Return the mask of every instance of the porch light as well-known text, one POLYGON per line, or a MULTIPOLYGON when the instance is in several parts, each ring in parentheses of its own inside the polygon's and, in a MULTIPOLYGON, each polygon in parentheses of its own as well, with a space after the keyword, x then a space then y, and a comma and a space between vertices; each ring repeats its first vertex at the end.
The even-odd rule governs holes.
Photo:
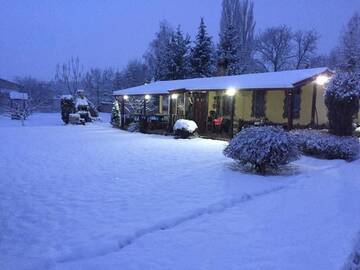
POLYGON ((124 95, 123 98, 124 100, 128 100, 129 98, 129 96, 128 95, 124 95))
POLYGON ((177 99, 178 98, 178 94, 172 94, 171 97, 171 99, 177 99))
POLYGON ((330 77, 325 75, 321 75, 317 77, 315 82, 317 83, 315 84, 322 86, 329 82, 330 78, 330 77))
POLYGON ((231 97, 235 95, 236 93, 236 89, 232 87, 230 89, 229 87, 226 91, 226 95, 231 96, 231 97))
POLYGON ((147 94, 146 96, 145 94, 145 100, 150 100, 151 98, 151 96, 147 94))

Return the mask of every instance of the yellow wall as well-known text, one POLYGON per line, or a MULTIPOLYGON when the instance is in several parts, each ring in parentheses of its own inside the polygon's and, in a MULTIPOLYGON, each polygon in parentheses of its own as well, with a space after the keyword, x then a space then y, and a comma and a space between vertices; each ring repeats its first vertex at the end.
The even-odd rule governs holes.
POLYGON ((250 121, 253 120, 251 116, 252 108, 252 91, 240 91, 236 94, 235 99, 235 119, 241 119, 246 121, 250 121))
POLYGON ((303 126, 309 125, 311 122, 312 101, 313 89, 313 85, 311 84, 307 84, 301 88, 301 94, 300 101, 301 99, 300 110, 300 115, 299 119, 294 120, 294 124, 295 124, 303 126))
MULTIPOLYGON (((265 110, 266 118, 271 122, 281 124, 286 124, 288 119, 283 117, 284 108, 285 90, 267 90, 265 98, 266 103, 265 106, 265 110)), ((301 88, 300 118, 293 118, 293 124, 295 125, 306 126, 311 124, 312 97, 313 93, 313 83, 309 83, 301 88)), ((252 121, 257 120, 251 116, 252 108, 252 90, 245 90, 243 91, 238 91, 235 97, 235 119, 236 121, 240 119, 247 121, 252 121)), ((318 119, 318 124, 320 125, 327 124, 327 116, 326 107, 324 101, 324 87, 320 86, 317 86, 317 98, 316 103, 318 119)), ((212 108, 214 96, 225 94, 220 91, 208 91, 208 112, 214 109, 212 108)), ((359 114, 359 120, 360 118, 360 112, 359 114)))
POLYGON ((215 95, 216 97, 217 91, 209 91, 208 94, 208 115, 210 115, 210 111, 214 110, 213 107, 213 103, 215 95))
MULTIPOLYGON (((286 124, 288 119, 283 117, 284 108, 285 90, 267 90, 265 100, 266 100, 265 109, 266 118, 273 123, 286 124)), ((301 88, 301 94, 300 117, 292 119, 294 124, 304 126, 310 125, 311 121, 312 96, 313 94, 313 84, 309 83, 301 88)), ((238 91, 240 92, 236 95, 235 112, 236 119, 253 120, 257 120, 251 116, 252 106, 252 91, 238 91)), ((318 125, 327 124, 326 107, 324 101, 324 87, 318 85, 317 96, 317 100, 316 104, 318 115, 318 125)))
POLYGON ((266 101, 265 107, 266 105, 266 112, 265 110, 266 117, 270 122, 279 123, 284 123, 288 120, 285 118, 286 119, 283 118, 284 108, 284 103, 285 95, 284 91, 280 90, 272 90, 267 92, 265 99, 266 101))
MULTIPOLYGON (((327 109, 325 103, 324 94, 325 90, 324 86, 317 86, 317 91, 316 106, 317 110, 318 122, 319 125, 323 125, 328 123, 327 114, 327 109)), ((316 121, 316 116, 315 119, 316 121)))

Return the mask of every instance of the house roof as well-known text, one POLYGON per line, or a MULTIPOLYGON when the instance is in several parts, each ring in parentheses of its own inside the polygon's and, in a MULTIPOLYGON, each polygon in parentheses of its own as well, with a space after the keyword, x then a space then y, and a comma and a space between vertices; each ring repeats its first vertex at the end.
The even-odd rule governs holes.
POLYGON ((28 100, 28 94, 26 93, 14 91, 10 92, 9 95, 10 99, 15 100, 28 100))
POLYGON ((22 89, 22 86, 16 83, 11 82, 3 79, 0 79, 0 89, 18 90, 22 89))
POLYGON ((315 77, 321 74, 331 72, 328 68, 324 67, 322 68, 318 68, 298 70, 294 70, 275 72, 259 73, 230 76, 211 77, 203 78, 198 78, 182 80, 164 81, 159 81, 135 87, 114 91, 113 95, 128 95, 161 94, 166 94, 170 91, 179 90, 193 91, 206 90, 223 90, 231 87, 239 90, 272 89, 290 89, 299 83, 315 77))

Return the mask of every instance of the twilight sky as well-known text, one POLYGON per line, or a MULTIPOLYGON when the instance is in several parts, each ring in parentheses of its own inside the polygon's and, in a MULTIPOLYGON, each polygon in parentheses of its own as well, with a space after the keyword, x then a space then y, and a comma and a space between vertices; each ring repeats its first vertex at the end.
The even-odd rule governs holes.
MULTIPOLYGON (((47 0, 0 0, 0 78, 11 79, 15 76, 24 76, 29 75, 42 79, 50 79, 54 77, 56 63, 65 61, 72 56, 78 56, 85 69, 91 67, 107 67, 122 68, 129 59, 141 57, 158 28, 158 21, 165 19, 175 26, 181 24, 184 31, 190 33, 193 37, 196 32, 201 16, 204 17, 210 33, 217 41, 221 8, 221 0, 47 0)), ((319 51, 326 53, 337 43, 340 31, 355 11, 360 11, 360 0, 254 0, 257 25, 257 31, 266 27, 286 24, 295 29, 316 29, 321 36, 319 51)))

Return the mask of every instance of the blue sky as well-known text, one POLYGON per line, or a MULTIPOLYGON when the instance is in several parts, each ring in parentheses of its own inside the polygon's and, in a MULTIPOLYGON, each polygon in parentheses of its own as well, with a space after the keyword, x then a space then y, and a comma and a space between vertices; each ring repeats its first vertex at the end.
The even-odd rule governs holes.
MULTIPOLYGON (((72 56, 78 56, 85 68, 94 67, 107 67, 122 68, 129 59, 141 57, 158 28, 159 21, 165 19, 174 25, 181 24, 184 31, 188 32, 193 36, 197 30, 200 17, 204 17, 210 33, 217 40, 221 7, 221 0, 120 0, 65 0, 61 1, 50 0, 46 1, 36 0, 0 0, 0 77, 10 79, 16 76, 25 76, 29 75, 42 79, 50 79, 54 77, 56 63, 65 61, 72 56)), ((266 27, 287 24, 295 30, 300 29, 316 29, 321 35, 319 46, 320 51, 325 53, 335 46, 338 40, 340 31, 355 11, 360 11, 360 0, 254 0, 257 25, 257 31, 266 27)))

